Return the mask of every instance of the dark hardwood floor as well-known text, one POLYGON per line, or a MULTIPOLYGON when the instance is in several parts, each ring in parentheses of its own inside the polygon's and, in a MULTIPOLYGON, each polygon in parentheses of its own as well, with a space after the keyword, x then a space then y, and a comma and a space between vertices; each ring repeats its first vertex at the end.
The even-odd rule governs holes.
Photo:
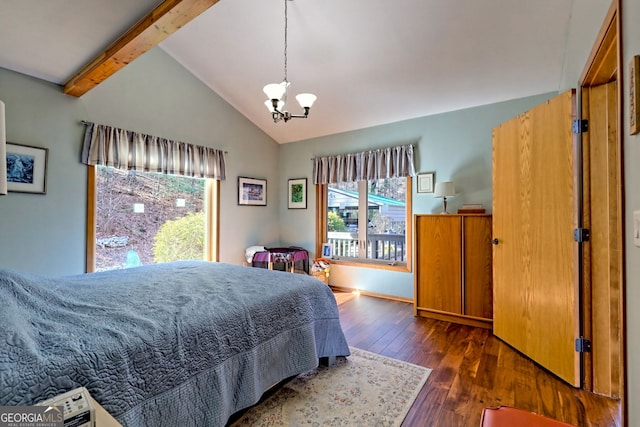
POLYGON ((403 426, 479 427, 482 408, 489 406, 507 405, 534 412, 581 427, 621 426, 621 401, 592 394, 569 386, 532 362, 494 336, 487 330, 414 316, 412 304, 360 295, 339 305, 341 323, 349 345, 434 369, 404 421, 403 426))

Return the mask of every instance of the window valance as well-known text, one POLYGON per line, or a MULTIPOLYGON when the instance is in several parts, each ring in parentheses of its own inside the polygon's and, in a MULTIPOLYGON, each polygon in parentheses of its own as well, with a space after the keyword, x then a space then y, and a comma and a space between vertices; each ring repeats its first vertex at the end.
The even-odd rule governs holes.
POLYGON ((389 178, 415 176, 413 153, 413 145, 405 145, 371 150, 362 152, 313 158, 313 184, 322 184, 380 179, 389 178))
POLYGON ((133 170, 149 172, 156 172, 202 178, 211 178, 221 180, 226 179, 226 167, 225 152, 217 149, 195 145, 104 125, 86 122, 86 126, 82 156, 82 163, 89 165, 103 165, 125 170, 133 170))

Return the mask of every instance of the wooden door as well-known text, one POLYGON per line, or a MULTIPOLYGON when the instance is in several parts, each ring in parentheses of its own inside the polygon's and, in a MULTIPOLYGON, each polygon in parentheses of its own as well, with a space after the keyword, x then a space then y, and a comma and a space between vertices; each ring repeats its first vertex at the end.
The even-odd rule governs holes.
POLYGON ((574 347, 575 340, 579 335, 579 318, 578 247, 572 236, 577 223, 577 211, 576 157, 572 124, 575 114, 575 91, 569 91, 493 129, 493 237, 498 240, 493 252, 494 268, 494 334, 564 380, 576 387, 580 385, 580 358, 574 347))
POLYGON ((417 217, 416 224, 416 241, 419 246, 417 253, 417 286, 419 290, 417 294, 416 307, 424 308, 441 312, 462 314, 461 273, 461 217, 457 215, 425 215, 417 217))

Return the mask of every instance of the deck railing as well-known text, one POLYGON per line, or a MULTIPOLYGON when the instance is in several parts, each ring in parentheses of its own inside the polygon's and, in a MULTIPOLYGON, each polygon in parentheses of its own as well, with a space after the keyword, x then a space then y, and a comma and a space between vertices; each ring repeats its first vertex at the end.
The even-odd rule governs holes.
MULTIPOLYGON (((391 234, 367 234, 366 259, 385 260, 399 262, 405 261, 406 255, 405 235, 391 234)), ((359 241, 357 233, 341 232, 328 232, 328 242, 332 248, 332 255, 336 257, 349 257, 358 258, 360 253, 359 241)))

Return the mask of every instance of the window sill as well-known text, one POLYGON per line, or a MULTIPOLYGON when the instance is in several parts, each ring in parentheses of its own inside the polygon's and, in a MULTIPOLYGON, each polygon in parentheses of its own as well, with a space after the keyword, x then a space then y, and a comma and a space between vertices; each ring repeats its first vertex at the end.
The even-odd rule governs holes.
POLYGON ((393 264, 388 261, 368 260, 358 260, 351 258, 331 258, 330 261, 332 265, 341 265, 357 267, 379 269, 391 271, 404 272, 410 273, 411 271, 410 265, 405 262, 397 262, 393 264))

